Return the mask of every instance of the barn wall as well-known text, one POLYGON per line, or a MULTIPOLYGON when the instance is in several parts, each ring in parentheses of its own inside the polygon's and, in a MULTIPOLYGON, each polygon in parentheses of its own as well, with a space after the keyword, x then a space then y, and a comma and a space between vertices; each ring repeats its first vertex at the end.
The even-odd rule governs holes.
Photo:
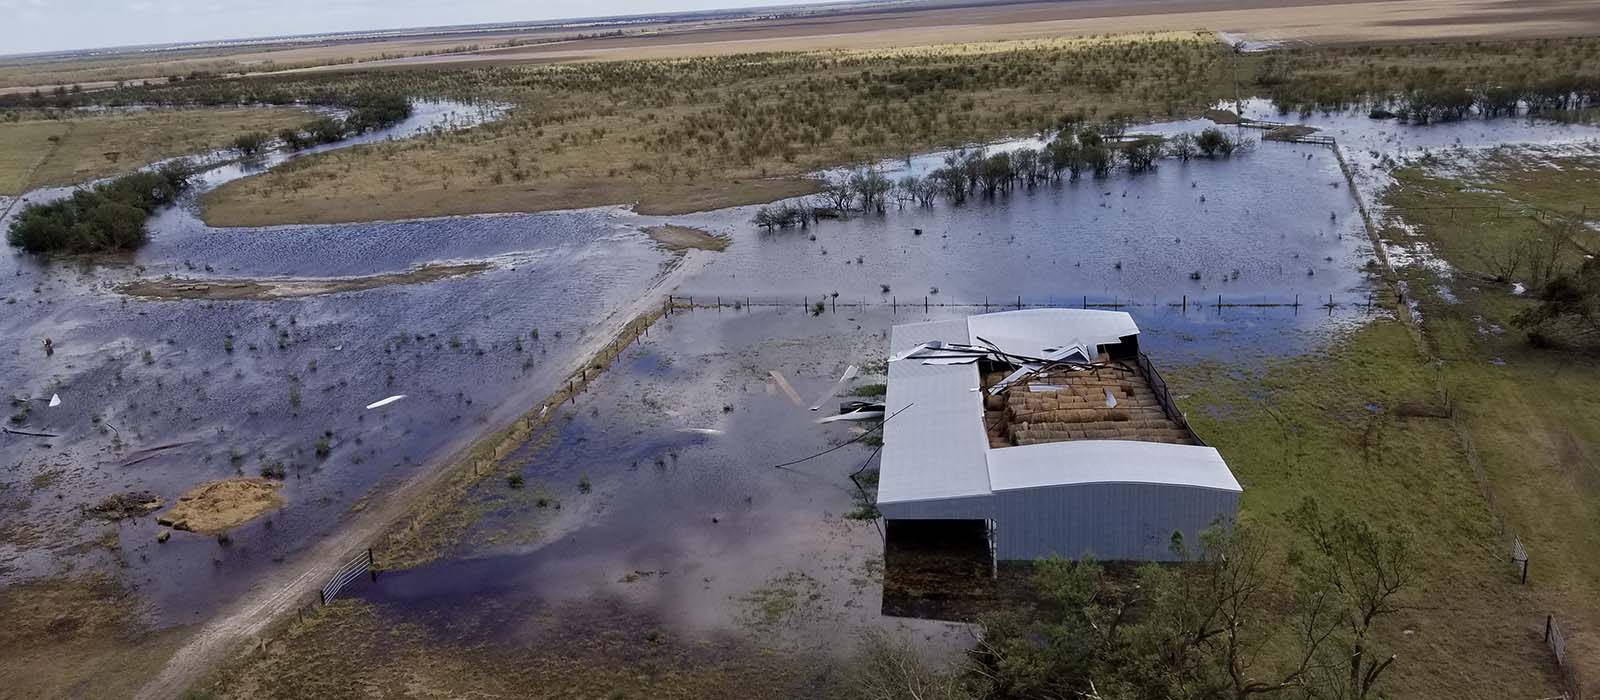
POLYGON ((1162 484, 1124 483, 1096 483, 1088 484, 1018 489, 998 492, 993 496, 997 558, 1004 560, 1028 560, 1056 555, 1074 559, 1091 552, 1099 560, 1138 560, 1169 561, 1175 559, 1170 550, 1172 532, 1182 532, 1191 549, 1198 546, 1198 534, 1220 518, 1231 521, 1237 516, 1239 492, 1162 484))
POLYGON ((986 495, 910 502, 878 503, 879 511, 885 519, 990 519, 992 512, 992 496, 986 495))

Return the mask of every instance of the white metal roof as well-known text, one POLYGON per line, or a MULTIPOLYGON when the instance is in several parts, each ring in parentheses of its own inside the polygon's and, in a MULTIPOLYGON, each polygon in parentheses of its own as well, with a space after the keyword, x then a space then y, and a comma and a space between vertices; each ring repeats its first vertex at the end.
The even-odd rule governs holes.
MULTIPOLYGON (((885 424, 878 499, 881 504, 989 495, 996 490, 1089 483, 1158 483, 1240 491, 1240 487, 1216 451, 1208 447, 1129 441, 1072 441, 990 449, 986 433, 977 364, 928 364, 916 358, 890 361, 885 415, 906 409, 885 424)), ((969 344, 981 337, 1007 351, 1033 357, 1070 344, 1096 345, 1113 344, 1140 331, 1125 312, 1075 309, 1030 309, 895 326, 891 334, 889 354, 893 358, 930 341, 969 344)))
MULTIPOLYGON (((890 362, 885 416, 910 407, 885 424, 878 500, 905 501, 928 500, 990 493, 985 452, 988 442, 982 423, 982 401, 976 365, 926 365, 917 359, 890 362)), ((891 332, 890 357, 929 341, 968 343, 966 320, 951 320, 895 326, 891 332)))
POLYGON ((994 491, 1035 487, 1093 483, 1151 483, 1237 491, 1243 490, 1215 448, 1189 445, 1117 440, 1079 440, 1011 447, 989 450, 987 457, 989 481, 994 491))

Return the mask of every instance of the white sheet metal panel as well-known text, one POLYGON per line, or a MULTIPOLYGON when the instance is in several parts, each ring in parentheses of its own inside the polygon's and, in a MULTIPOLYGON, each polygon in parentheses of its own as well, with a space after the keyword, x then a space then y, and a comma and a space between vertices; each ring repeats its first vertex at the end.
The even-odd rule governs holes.
POLYGON ((1170 550, 1173 533, 1180 532, 1191 551, 1198 547, 1198 534, 1218 521, 1231 523, 1238 513, 1239 491, 1149 483, 1086 483, 1072 485, 1026 488, 997 492, 993 497, 997 559, 1006 560, 1030 560, 1057 555, 1075 560, 1088 553, 1103 561, 1169 561, 1177 559, 1170 550))
POLYGON ((974 344, 979 337, 994 343, 1007 352, 1036 357, 1044 355, 1046 348, 1057 348, 1076 343, 1089 346, 1118 343, 1121 337, 1137 335, 1140 330, 1127 312, 1083 309, 1025 309, 971 316, 967 320, 968 330, 974 344))
MULTIPOLYGON (((982 401, 976 365, 926 365, 914 358, 890 362, 886 406, 888 416, 906 409, 885 424, 878 497, 880 510, 892 503, 989 495, 988 468, 984 454, 988 444, 982 421, 982 401)), ((965 319, 895 326, 891 334, 891 357, 930 340, 963 343, 967 340, 965 319)))
POLYGON ((1079 440, 992 449, 988 452, 989 480, 992 489, 996 491, 1046 486, 1093 483, 1136 483, 1180 485, 1237 492, 1243 490, 1218 452, 1212 447, 1121 440, 1079 440))
POLYGON ((988 494, 978 496, 958 497, 916 501, 905 501, 889 503, 879 502, 879 511, 885 519, 920 519, 929 520, 952 519, 965 519, 980 520, 993 518, 992 496, 988 494))

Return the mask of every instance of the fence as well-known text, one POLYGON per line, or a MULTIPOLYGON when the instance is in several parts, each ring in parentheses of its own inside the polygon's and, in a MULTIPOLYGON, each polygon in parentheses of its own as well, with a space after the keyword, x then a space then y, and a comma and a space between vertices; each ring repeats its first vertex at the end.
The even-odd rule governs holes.
POLYGON ((836 294, 814 297, 804 296, 798 301, 793 299, 720 296, 669 296, 665 305, 667 312, 707 309, 739 311, 756 308, 804 308, 818 314, 823 312, 836 313, 839 308, 854 309, 873 307, 887 307, 893 312, 929 312, 935 309, 960 309, 987 312, 1036 308, 1074 308, 1095 309, 1161 308, 1177 309, 1185 313, 1191 310, 1242 308, 1271 309, 1288 309, 1296 313, 1301 307, 1312 306, 1331 312, 1340 308, 1354 308, 1370 313, 1377 309, 1377 300, 1373 293, 1340 297, 1330 294, 1325 301, 1305 302, 1298 293, 1289 298, 1255 297, 1235 297, 1230 299, 1220 294, 1214 298, 1181 294, 1175 299, 1138 299, 1131 297, 1051 296, 1042 301, 1015 296, 1003 302, 996 302, 987 297, 982 301, 933 301, 931 294, 901 305, 896 296, 875 300, 864 298, 842 298, 836 294))
POLYGON ((1583 694, 1583 687, 1576 667, 1569 662, 1564 634, 1559 624, 1552 615, 1547 615, 1544 636, 1545 640, 1556 660, 1568 700, 1582 700, 1583 694))
POLYGON ((1168 419, 1181 426, 1196 445, 1207 445, 1194 431, 1187 420, 1186 415, 1179 410, 1172 398, 1167 384, 1145 353, 1139 352, 1137 360, 1137 367, 1141 374, 1145 377, 1161 404, 1168 419))
POLYGON ((376 577, 376 571, 372 568, 373 562, 372 552, 370 548, 341 567, 319 591, 319 597, 322 604, 326 605, 337 597, 343 588, 363 574, 369 574, 374 581, 376 577))

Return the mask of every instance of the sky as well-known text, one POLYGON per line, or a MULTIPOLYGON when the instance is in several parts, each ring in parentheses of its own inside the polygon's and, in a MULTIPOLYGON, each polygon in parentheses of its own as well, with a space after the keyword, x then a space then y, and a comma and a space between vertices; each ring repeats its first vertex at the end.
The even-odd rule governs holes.
POLYGON ((181 0, 0 0, 0 55, 102 47, 187 42, 329 32, 606 16, 788 4, 797 4, 797 0, 181 0))

